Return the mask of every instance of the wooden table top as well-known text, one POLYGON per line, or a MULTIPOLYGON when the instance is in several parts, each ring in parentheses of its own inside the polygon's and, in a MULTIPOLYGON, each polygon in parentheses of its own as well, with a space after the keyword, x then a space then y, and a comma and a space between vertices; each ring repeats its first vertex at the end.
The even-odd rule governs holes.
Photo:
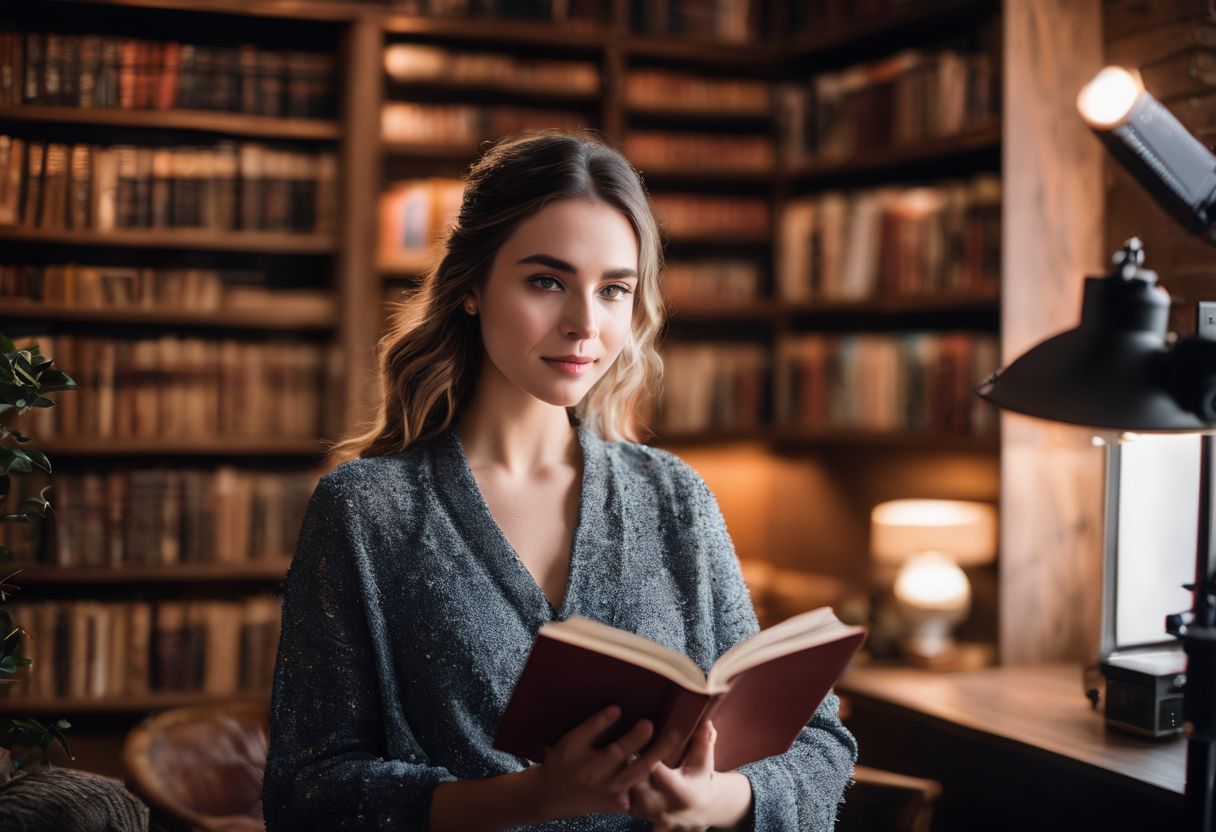
POLYGON ((1054 764, 1098 774, 1135 788, 1180 795, 1184 792, 1186 743, 1182 736, 1154 741, 1106 730, 1101 711, 1092 710, 1083 692, 1080 664, 1006 666, 955 672, 933 672, 915 668, 873 665, 853 667, 837 684, 836 691, 848 697, 881 703, 933 721, 946 730, 974 735, 983 741, 1015 748, 1054 764))

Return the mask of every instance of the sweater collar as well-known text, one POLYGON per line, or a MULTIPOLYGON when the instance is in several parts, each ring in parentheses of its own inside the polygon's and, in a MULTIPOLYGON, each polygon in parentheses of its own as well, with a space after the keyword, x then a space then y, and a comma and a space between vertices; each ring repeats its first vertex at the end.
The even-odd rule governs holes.
POLYGON ((584 424, 575 430, 584 457, 578 513, 572 540, 566 589, 560 609, 554 609, 530 571, 520 559, 491 513, 469 465, 454 421, 438 438, 435 444, 438 466, 436 482, 469 546, 486 567, 522 618, 537 628, 546 621, 563 620, 576 613, 603 620, 612 615, 612 609, 604 609, 602 603, 595 609, 584 609, 584 601, 614 594, 612 588, 596 585, 605 578, 615 582, 619 580, 620 557, 619 546, 611 546, 611 526, 605 512, 619 501, 610 493, 605 441, 584 424))

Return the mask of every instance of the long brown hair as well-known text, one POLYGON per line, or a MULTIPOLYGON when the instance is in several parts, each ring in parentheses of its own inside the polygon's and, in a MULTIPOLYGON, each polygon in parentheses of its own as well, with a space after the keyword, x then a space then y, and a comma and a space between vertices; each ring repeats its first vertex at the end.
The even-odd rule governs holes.
POLYGON ((333 445, 333 454, 348 457, 372 457, 400 451, 413 442, 435 436, 451 424, 472 393, 483 350, 478 319, 465 313, 462 301, 485 282, 497 252, 519 225, 552 202, 568 198, 591 198, 620 211, 631 223, 639 244, 639 276, 630 334, 615 363, 572 410, 575 419, 608 440, 637 440, 643 402, 658 391, 663 365, 655 346, 665 316, 658 278, 663 266, 662 241, 647 193, 639 175, 623 156, 592 131, 566 132, 547 130, 505 138, 489 149, 468 171, 459 218, 448 229, 441 258, 428 270, 416 295, 395 304, 386 334, 380 339, 377 352, 381 400, 368 428, 333 445))

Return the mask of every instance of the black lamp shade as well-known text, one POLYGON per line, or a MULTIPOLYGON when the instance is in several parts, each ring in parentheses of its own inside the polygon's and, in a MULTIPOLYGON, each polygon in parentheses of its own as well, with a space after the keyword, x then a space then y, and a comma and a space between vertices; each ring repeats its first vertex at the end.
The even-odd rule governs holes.
POLYGON ((1183 408, 1171 393, 1171 371, 1166 336, 1169 307, 1169 294, 1155 285, 1155 274, 1140 271, 1147 279, 1123 277, 1116 272, 1108 277, 1086 277, 1080 325, 1041 342, 991 377, 977 391, 980 396, 1000 407, 1044 419, 1097 428, 1147 432, 1192 432, 1211 428, 1191 412, 1183 408))

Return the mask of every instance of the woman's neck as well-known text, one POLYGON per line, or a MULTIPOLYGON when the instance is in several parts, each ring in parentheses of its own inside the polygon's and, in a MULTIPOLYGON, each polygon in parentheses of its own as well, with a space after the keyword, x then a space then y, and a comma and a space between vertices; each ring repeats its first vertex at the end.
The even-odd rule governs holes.
POLYGON ((543 402, 517 389, 513 390, 522 396, 493 396, 493 384, 479 384, 458 417, 457 430, 467 458, 471 464, 492 466, 509 475, 528 475, 553 466, 578 465, 581 457, 577 434, 571 424, 565 408, 543 402))

